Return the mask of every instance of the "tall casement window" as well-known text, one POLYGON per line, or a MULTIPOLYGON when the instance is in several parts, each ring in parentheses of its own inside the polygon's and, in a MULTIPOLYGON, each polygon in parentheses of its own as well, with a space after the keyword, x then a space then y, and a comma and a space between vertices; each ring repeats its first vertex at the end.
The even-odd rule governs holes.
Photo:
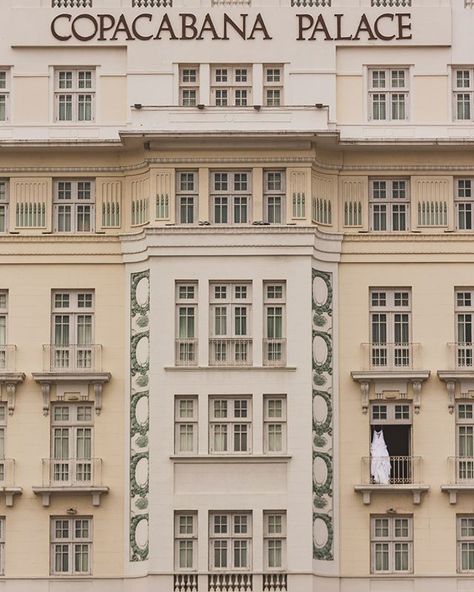
POLYGON ((93 481, 93 462, 92 458, 93 436, 93 413, 91 404, 71 404, 55 403, 52 408, 51 423, 51 449, 52 455, 50 480, 56 484, 63 485, 87 485, 93 481))
POLYGON ((250 512, 218 512, 209 514, 209 547, 210 571, 224 570, 247 571, 251 569, 252 561, 252 550, 251 546, 252 538, 252 516, 250 512))
POLYGON ((199 91, 199 65, 181 65, 179 68, 179 101, 181 106, 188 107, 192 107, 198 105, 199 91))
POLYGON ((249 171, 216 171, 211 173, 211 187, 212 221, 216 224, 245 224, 251 221, 251 175, 249 171))
POLYGON ((0 179, 0 233, 4 233, 8 231, 8 215, 9 193, 9 185, 8 180, 0 179))
POLYGON ((6 528, 5 521, 5 517, 1 516, 0 519, 0 575, 5 575, 5 532, 6 528))
POLYGON ((176 204, 177 210, 176 215, 177 223, 182 224, 192 224, 197 222, 198 198, 198 175, 197 171, 178 171, 176 178, 176 204))
POLYGON ((454 68, 452 73, 453 93, 453 112, 454 120, 465 121, 472 120, 474 113, 473 114, 474 72, 473 68, 454 68))
POLYGON ((410 367, 412 363, 412 350, 410 342, 411 330, 411 290, 406 288, 385 289, 373 288, 370 292, 370 332, 371 336, 370 351, 370 362, 372 368, 389 368, 410 367))
POLYGON ((7 407, 5 403, 0 403, 0 483, 5 483, 7 476, 7 462, 5 458, 5 442, 6 438, 7 416, 7 407))
POLYGON ((264 282, 264 328, 263 361, 264 365, 277 366, 286 364, 285 314, 286 290, 286 286, 285 282, 264 282))
POLYGON ((5 290, 0 290, 0 370, 7 368, 7 362, 8 364, 7 355, 7 329, 8 307, 8 292, 5 290))
POLYGON ((210 322, 209 365, 248 365, 252 363, 251 312, 252 301, 251 286, 250 282, 244 283, 210 283, 210 322))
POLYGON ((193 454, 198 452, 198 398, 195 396, 177 396, 175 399, 175 450, 176 454, 193 454))
POLYGON ((92 232, 94 228, 95 197, 94 192, 94 182, 91 180, 56 180, 53 187, 54 195, 53 205, 54 209, 54 230, 57 232, 92 232))
POLYGON ((264 172, 264 221, 271 224, 280 224, 284 223, 286 219, 285 212, 285 196, 286 192, 285 179, 285 171, 278 171, 268 170, 264 172))
POLYGON ((263 516, 264 530, 264 560, 265 570, 272 571, 276 571, 283 570, 286 565, 286 512, 266 511, 263 516))
POLYGON ((461 288, 455 290, 455 307, 456 329, 455 358, 457 368, 472 368, 473 364, 473 331, 474 309, 474 290, 466 288, 461 288))
POLYGON ((263 448, 264 452, 270 454, 280 454, 286 452, 287 445, 286 440, 287 429, 286 428, 286 396, 280 395, 264 395, 264 402, 263 416, 264 424, 264 429, 263 438, 264 436, 263 448))
POLYGON ((370 227, 372 231, 407 231, 409 227, 410 202, 409 183, 409 179, 371 179, 369 182, 370 227))
POLYGON ((382 515, 380 516, 371 516, 371 569, 372 573, 411 573, 413 570, 413 527, 412 523, 413 519, 411 516, 390 516, 382 515))
POLYGON ((264 65, 264 105, 268 107, 280 107, 283 103, 283 65, 264 65))
POLYGON ((55 70, 55 119, 59 122, 92 122, 95 118, 95 70, 91 69, 59 69, 55 70))
POLYGON ((243 107, 251 105, 252 77, 252 69, 250 65, 213 65, 211 68, 211 104, 220 107, 232 106, 243 107))
POLYGON ((175 567, 176 571, 194 571, 197 567, 197 512, 175 512, 175 545, 174 549, 175 559, 175 567))
POLYGON ((409 79, 409 70, 406 68, 372 68, 368 70, 369 86, 369 119, 376 121, 402 121, 408 119, 409 79))
POLYGON ((94 368, 95 358, 95 348, 93 344, 94 332, 94 291, 55 291, 52 295, 52 331, 51 364, 54 369, 81 369, 94 368))
POLYGON ((455 180, 455 191, 454 195, 455 207, 456 229, 461 230, 471 230, 474 228, 473 219, 473 207, 474 203, 473 184, 473 179, 469 178, 464 178, 455 180))
POLYGON ((176 365, 193 365, 197 364, 198 341, 197 338, 197 324, 198 286, 197 282, 180 282, 176 284, 176 365))
POLYGON ((456 517, 457 525, 457 545, 458 567, 459 572, 474 572, 474 515, 459 515, 456 517))
POLYGON ((0 69, 0 122, 4 122, 10 120, 10 71, 7 69, 0 69))
POLYGON ((459 402, 456 407, 456 432, 457 436, 456 449, 457 458, 455 463, 456 479, 456 483, 471 483, 474 479, 474 404, 467 402, 459 402))
POLYGON ((79 517, 77 516, 73 518, 65 517, 51 517, 51 575, 90 575, 92 572, 92 517, 79 517))
POLYGON ((213 454, 218 453, 251 453, 251 448, 252 418, 251 397, 210 397, 209 402, 209 452, 213 454))

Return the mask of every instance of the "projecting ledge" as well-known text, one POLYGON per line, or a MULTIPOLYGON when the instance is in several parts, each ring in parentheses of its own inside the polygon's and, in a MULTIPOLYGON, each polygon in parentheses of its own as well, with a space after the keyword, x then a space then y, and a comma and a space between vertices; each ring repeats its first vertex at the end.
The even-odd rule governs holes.
POLYGON ((12 507, 14 504, 14 496, 22 494, 22 487, 12 487, 6 486, 4 487, 0 487, 0 496, 2 493, 5 497, 5 505, 8 507, 12 507))
POLYGON ((0 388, 3 383, 6 389, 8 401, 8 411, 9 415, 13 415, 15 407, 16 397, 16 389, 18 384, 22 383, 25 379, 25 373, 13 372, 8 372, 0 371, 0 388))
POLYGON ((390 484, 386 485, 372 484, 367 484, 363 485, 355 485, 353 490, 360 494, 361 492, 364 505, 370 505, 371 501, 371 497, 373 493, 387 493, 391 494, 408 493, 412 493, 413 499, 413 503, 417 505, 421 503, 422 494, 428 492, 430 488, 428 485, 418 484, 390 484))
POLYGON ((203 463, 208 464, 222 464, 245 463, 287 463, 292 459, 292 455, 271 455, 267 454, 265 455, 229 456, 223 455, 172 455, 168 458, 174 463, 197 464, 203 463))
POLYGON ((44 486, 46 487, 33 486, 33 491, 35 495, 40 495, 42 498, 42 503, 43 507, 49 507, 50 503, 50 496, 54 494, 70 495, 85 494, 91 495, 92 505, 97 507, 100 506, 101 500, 101 495, 109 492, 109 487, 103 486, 92 486, 88 487, 80 486, 75 487, 73 486, 44 486))
POLYGON ((474 493, 474 483, 469 484, 455 484, 441 485, 441 491, 449 494, 449 503, 454 506, 457 502, 457 498, 458 494, 463 493, 470 493, 470 494, 474 493))
POLYGON ((369 405, 369 393, 371 384, 374 385, 375 392, 378 396, 382 396, 385 391, 398 393, 397 398, 407 398, 408 386, 410 384, 413 392, 413 404, 415 413, 419 413, 421 404, 421 393, 422 383, 430 377, 430 370, 392 369, 378 369, 376 370, 352 371, 351 374, 352 379, 360 384, 361 394, 361 404, 363 413, 367 413, 369 405))

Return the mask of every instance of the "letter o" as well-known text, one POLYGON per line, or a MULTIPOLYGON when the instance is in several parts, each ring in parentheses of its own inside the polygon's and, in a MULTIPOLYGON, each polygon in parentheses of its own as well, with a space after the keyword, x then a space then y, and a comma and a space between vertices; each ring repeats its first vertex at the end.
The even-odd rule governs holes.
POLYGON ((75 38, 81 41, 89 41, 93 39, 96 35, 98 30, 98 24, 96 20, 92 15, 86 14, 81 14, 75 18, 72 22, 72 32, 75 38), (78 33, 76 29, 76 22, 82 19, 88 20, 93 23, 93 30, 92 34, 85 36, 78 33))

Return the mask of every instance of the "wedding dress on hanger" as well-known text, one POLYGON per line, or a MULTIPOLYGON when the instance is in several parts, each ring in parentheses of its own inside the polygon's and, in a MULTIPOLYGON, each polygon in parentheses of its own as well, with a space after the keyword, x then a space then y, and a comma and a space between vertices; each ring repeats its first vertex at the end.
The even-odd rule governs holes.
POLYGON ((390 483, 390 475, 391 471, 390 458, 383 434, 383 430, 378 431, 374 430, 371 446, 371 474, 374 483, 386 485, 390 483))

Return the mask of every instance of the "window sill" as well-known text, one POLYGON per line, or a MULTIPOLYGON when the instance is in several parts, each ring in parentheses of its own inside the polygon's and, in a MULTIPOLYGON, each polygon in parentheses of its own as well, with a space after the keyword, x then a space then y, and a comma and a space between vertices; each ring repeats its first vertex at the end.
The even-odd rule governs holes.
POLYGON ((186 463, 200 464, 203 463, 208 464, 231 463, 277 463, 288 462, 292 459, 292 455, 283 454, 275 455, 268 454, 266 455, 261 454, 251 455, 234 455, 230 454, 226 455, 172 455, 169 457, 171 461, 177 464, 186 463))

